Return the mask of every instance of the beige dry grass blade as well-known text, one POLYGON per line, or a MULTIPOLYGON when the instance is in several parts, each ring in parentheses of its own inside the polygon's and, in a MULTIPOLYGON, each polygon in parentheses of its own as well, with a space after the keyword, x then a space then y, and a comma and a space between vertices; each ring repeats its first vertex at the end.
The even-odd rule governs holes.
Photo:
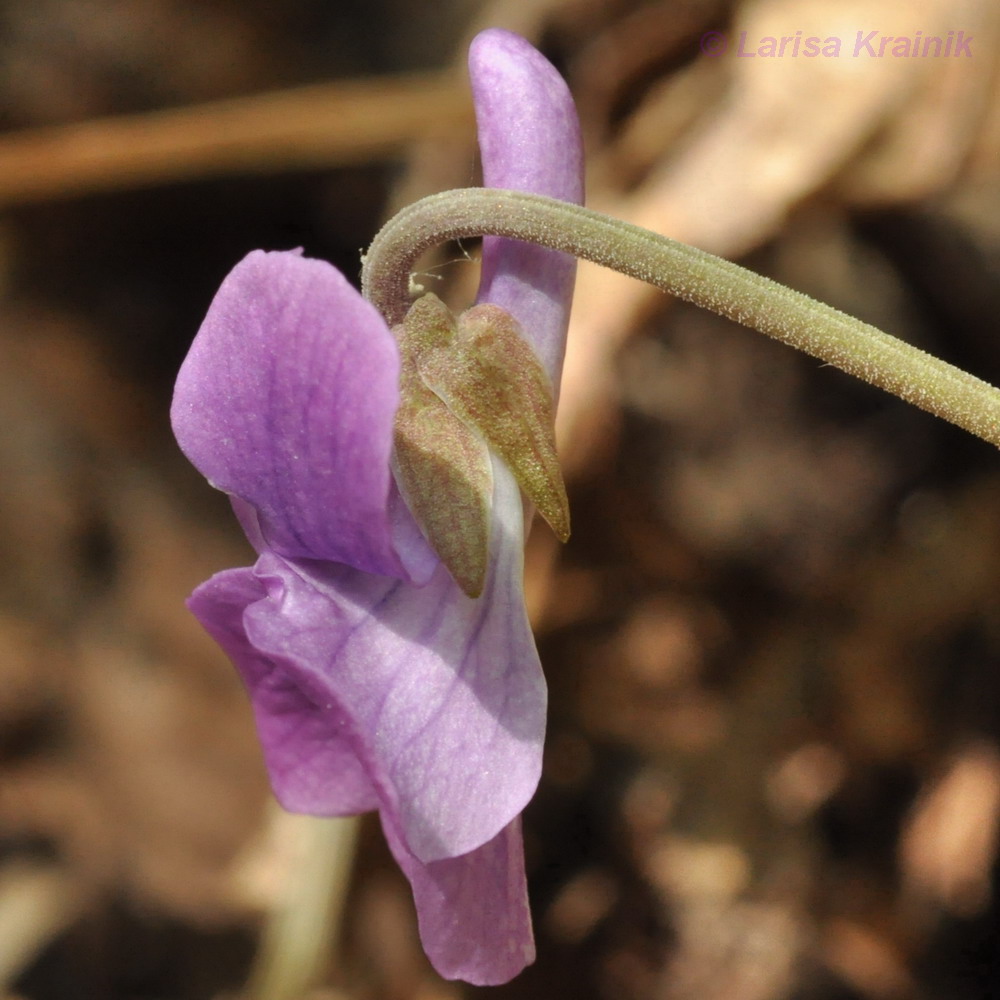
POLYGON ((273 901, 263 932, 261 945, 244 996, 249 1000, 297 1000, 324 982, 335 956, 360 820, 356 817, 332 819, 276 813, 273 827, 280 842, 273 849, 285 856, 285 877, 273 901))
POLYGON ((8 987, 29 962, 60 932, 78 916, 81 903, 78 888, 66 872, 57 867, 12 863, 0 871, 0 992, 8 987))
POLYGON ((208 103, 192 107, 158 111, 14 133, 0 138, 0 206, 93 192, 227 174, 322 167, 366 161, 404 149, 412 141, 472 120, 471 101, 460 79, 448 72, 337 82, 208 103))

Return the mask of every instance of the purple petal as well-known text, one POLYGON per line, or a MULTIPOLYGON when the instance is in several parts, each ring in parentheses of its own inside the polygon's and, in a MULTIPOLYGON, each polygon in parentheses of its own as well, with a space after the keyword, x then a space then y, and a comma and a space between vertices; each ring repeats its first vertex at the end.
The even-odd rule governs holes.
MULTIPOLYGON (((573 101, 565 82, 550 63, 522 37, 501 29, 490 29, 479 34, 470 46, 469 65, 475 104, 485 186, 543 194, 569 202, 583 203, 583 159, 579 126, 573 101)), ((576 264, 571 256, 504 239, 488 238, 483 240, 482 275, 477 301, 494 303, 510 311, 520 323, 558 391, 576 264)))
MULTIPOLYGON (((544 682, 524 608, 522 585, 522 510, 517 487, 507 470, 494 462, 496 479, 490 569, 482 599, 466 598, 443 567, 421 588, 326 563, 292 565, 278 557, 264 553, 254 570, 267 596, 248 606, 242 620, 255 657, 284 667, 290 684, 298 685, 313 703, 331 711, 338 706, 350 724, 333 715, 332 738, 347 732, 359 741, 353 746, 380 795, 380 809, 393 817, 410 851, 423 862, 465 854, 490 840, 521 811, 535 789, 540 772, 546 696, 544 682)), ((266 714, 271 705, 257 701, 258 712, 266 714)), ((261 719, 261 734, 271 731, 266 718, 261 719)))
POLYGON ((253 570, 246 568, 221 572, 196 589, 187 605, 236 665, 251 697, 262 747, 275 795, 287 810, 318 815, 351 815, 377 808, 378 800, 374 789, 354 750, 355 740, 346 716, 325 690, 316 692, 317 700, 311 700, 304 689, 293 682, 280 657, 270 658, 260 653, 248 640, 244 624, 245 609, 267 598, 266 590, 253 570))
POLYGON ((448 979, 461 979, 475 985, 497 985, 509 981, 534 960, 535 953, 525 880, 523 850, 519 817, 483 846, 464 856, 423 864, 409 852, 390 819, 383 818, 383 826, 389 846, 412 886, 423 948, 439 974, 448 979))
POLYGON ((329 559, 381 574, 407 575, 392 545, 387 505, 390 494, 389 458, 394 414, 398 403, 398 356, 394 339, 376 310, 329 264, 291 252, 269 253, 254 251, 232 270, 221 286, 178 374, 171 415, 180 448, 213 485, 246 501, 257 511, 264 539, 282 555, 329 559))

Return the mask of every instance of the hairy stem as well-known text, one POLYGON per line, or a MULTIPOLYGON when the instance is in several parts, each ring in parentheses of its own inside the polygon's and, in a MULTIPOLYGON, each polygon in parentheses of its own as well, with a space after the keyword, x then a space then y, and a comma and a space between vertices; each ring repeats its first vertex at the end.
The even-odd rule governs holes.
POLYGON ((422 253, 447 240, 484 235, 508 237, 562 251, 629 275, 797 348, 885 390, 1000 447, 1000 391, 989 384, 874 327, 728 261, 644 229, 578 206, 541 196, 496 189, 478 188, 448 191, 422 199, 402 210, 379 231, 363 260, 362 291, 392 325, 401 321, 410 304, 409 277, 422 253))

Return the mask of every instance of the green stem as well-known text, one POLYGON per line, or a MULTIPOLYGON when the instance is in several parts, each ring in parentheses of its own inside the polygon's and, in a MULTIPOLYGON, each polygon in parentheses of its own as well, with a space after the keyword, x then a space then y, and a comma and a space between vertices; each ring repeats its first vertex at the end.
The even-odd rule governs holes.
POLYGON ((865 323, 726 260, 630 224, 575 205, 536 195, 495 189, 477 188, 449 191, 427 197, 400 211, 376 236, 363 261, 362 291, 392 325, 401 321, 410 304, 409 277, 422 253, 447 240, 486 235, 508 237, 566 252, 652 284, 662 290, 771 336, 886 390, 1000 447, 1000 390, 967 373, 865 323))

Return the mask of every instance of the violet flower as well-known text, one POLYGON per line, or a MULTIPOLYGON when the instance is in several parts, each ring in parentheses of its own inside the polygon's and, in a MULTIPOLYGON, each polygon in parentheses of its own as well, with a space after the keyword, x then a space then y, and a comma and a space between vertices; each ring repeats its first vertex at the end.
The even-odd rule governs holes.
MULTIPOLYGON (((332 817, 378 809, 390 848, 412 885, 424 949, 441 975, 485 985, 507 981, 534 958, 519 818, 539 779, 545 719, 546 690, 523 602, 523 500, 508 470, 495 458, 488 570, 481 598, 467 598, 423 540, 390 475, 394 415, 399 402, 399 355, 384 318, 331 265, 292 252, 255 252, 238 264, 222 284, 178 376, 171 418, 180 447, 213 486, 226 492, 258 556, 255 566, 221 572, 194 591, 188 606, 236 664, 249 692, 274 793, 288 810, 332 817)), ((470 66, 486 185, 582 200, 579 126, 565 83, 523 38, 491 29, 472 42, 470 66)), ((512 241, 485 239, 479 301, 497 304, 514 315, 557 386, 576 263, 563 255, 512 241)))

